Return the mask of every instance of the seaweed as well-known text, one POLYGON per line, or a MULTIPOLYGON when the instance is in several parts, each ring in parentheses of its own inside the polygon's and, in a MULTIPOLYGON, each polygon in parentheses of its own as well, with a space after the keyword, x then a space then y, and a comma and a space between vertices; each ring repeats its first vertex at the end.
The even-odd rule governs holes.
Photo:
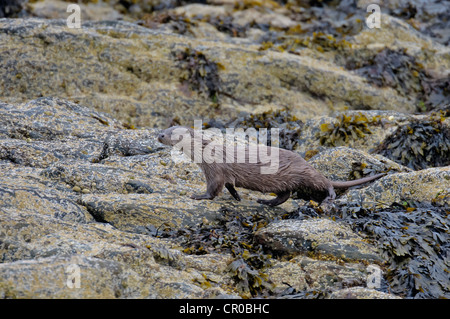
POLYGON ((285 33, 279 32, 269 32, 261 38, 261 44, 258 50, 261 51, 272 49, 282 52, 286 51, 295 55, 299 49, 307 47, 314 49, 322 53, 328 51, 345 51, 353 46, 344 37, 337 37, 332 34, 327 34, 321 31, 316 32, 308 33, 302 29, 300 24, 288 29, 285 33))
POLYGON ((423 120, 414 119, 409 123, 398 127, 396 131, 385 139, 376 150, 376 152, 396 162, 416 170, 424 169, 429 167, 444 166, 450 165, 450 128, 443 124, 444 119, 443 113, 436 113, 428 118, 423 120))
POLYGON ((262 295, 270 293, 271 285, 264 270, 270 263, 271 256, 256 240, 253 235, 256 230, 267 225, 271 219, 261 216, 256 213, 249 216, 244 216, 238 212, 224 207, 221 211, 222 219, 216 224, 203 223, 198 226, 187 227, 179 231, 174 235, 184 248, 184 253, 199 255, 206 254, 212 252, 224 252, 231 253, 234 259, 228 266, 227 270, 235 281, 240 292, 244 296, 250 295, 253 296, 262 295))
POLYGON ((338 123, 323 123, 320 128, 320 132, 317 132, 316 137, 320 139, 320 144, 326 146, 338 146, 347 145, 350 140, 356 140, 360 138, 364 138, 367 134, 372 134, 368 124, 376 124, 380 121, 380 116, 375 116, 370 119, 363 113, 360 112, 349 115, 341 114, 338 118, 338 123))
POLYGON ((392 205, 388 208, 379 208, 375 210, 366 210, 356 203, 350 203, 345 206, 340 207, 341 214, 340 218, 347 223, 355 230, 366 234, 369 240, 378 243, 387 262, 386 275, 390 291, 408 298, 450 298, 450 217, 448 207, 436 207, 429 203, 419 203, 402 201, 392 205))
POLYGON ((444 45, 449 45, 450 41, 450 37, 448 31, 450 25, 449 10, 444 9, 436 10, 442 2, 439 0, 429 0, 422 4, 414 1, 402 1, 397 3, 389 12, 390 15, 398 17, 404 20, 416 29, 444 45), (432 8, 436 8, 433 10, 429 10, 432 8))
POLYGON ((235 1, 234 4, 234 10, 238 10, 240 11, 251 8, 256 7, 261 7, 273 9, 281 7, 280 6, 280 5, 277 1, 267 0, 244 0, 242 1, 235 1))
POLYGON ((172 52, 173 55, 177 61, 177 66, 182 70, 180 78, 182 85, 187 85, 190 90, 197 91, 202 94, 206 94, 213 102, 218 103, 218 96, 221 86, 221 80, 219 74, 218 75, 219 70, 224 68, 221 64, 211 61, 201 52, 188 47, 183 50, 172 52))
POLYGON ((195 25, 196 23, 183 15, 177 15, 171 12, 166 12, 150 15, 148 14, 144 16, 142 20, 138 23, 148 28, 157 28, 159 24, 169 24, 173 32, 184 35, 190 32, 191 25, 195 25))
POLYGON ((28 1, 22 0, 2 0, 0 3, 0 18, 15 18, 19 16, 20 12, 26 8, 26 2, 28 1))
POLYGON ((279 128, 279 143, 278 147, 285 149, 292 150, 297 146, 299 137, 304 123, 294 116, 290 114, 288 110, 277 110, 275 111, 269 111, 259 114, 251 114, 245 117, 237 119, 230 124, 231 127, 238 128, 254 128, 257 130, 261 128, 265 128, 268 130, 267 139, 267 145, 271 147, 271 136, 270 129, 275 128, 279 128))
MULTIPOLYGON (((416 106, 418 111, 428 111, 440 106, 448 101, 450 94, 450 80, 447 78, 437 78, 429 73, 422 64, 417 61, 415 57, 411 56, 406 53, 406 49, 400 50, 393 50, 389 48, 385 48, 376 53, 368 53, 369 56, 355 58, 355 56, 346 59, 345 66, 348 70, 353 70, 358 74, 364 77, 373 84, 379 87, 392 87, 401 95, 410 97, 415 96, 417 102, 416 106)), ((363 55, 367 53, 359 52, 363 55)))
MULTIPOLYGON (((394 203, 388 207, 381 207, 370 209, 362 207, 359 202, 335 203, 335 210, 325 213, 335 220, 347 223, 352 229, 379 248, 385 262, 383 266, 384 277, 379 290, 408 298, 450 298, 450 212, 448 206, 436 206, 432 203, 424 203, 402 200, 398 203, 394 203)), ((311 202, 307 202, 306 204, 285 216, 286 219, 304 219, 315 218, 325 214, 321 207, 311 202)), ((279 295, 283 298, 325 298, 328 291, 298 291, 292 288, 288 288, 279 295)))
POLYGON ((320 31, 318 32, 313 32, 312 36, 308 37, 303 41, 303 45, 315 47, 319 52, 335 51, 345 50, 349 48, 352 48, 352 44, 343 38, 340 39, 335 37, 333 34, 326 34, 320 31))
POLYGON ((253 296, 258 294, 262 289, 266 288, 270 289, 270 285, 267 280, 268 276, 261 271, 251 266, 242 258, 238 258, 231 263, 230 263, 227 269, 232 275, 237 284, 237 288, 241 293, 245 293, 250 292, 253 296))
POLYGON ((218 31, 225 33, 233 37, 246 37, 249 28, 248 24, 243 26, 235 23, 233 23, 233 18, 230 16, 214 16, 210 17, 205 21, 214 26, 215 26, 218 31))

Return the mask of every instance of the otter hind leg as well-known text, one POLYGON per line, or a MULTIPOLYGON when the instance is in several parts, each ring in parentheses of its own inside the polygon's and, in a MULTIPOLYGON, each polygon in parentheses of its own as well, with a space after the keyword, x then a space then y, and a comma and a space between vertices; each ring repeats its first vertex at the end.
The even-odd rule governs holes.
POLYGON ((322 201, 327 202, 333 202, 336 197, 336 194, 333 187, 330 187, 328 190, 328 196, 322 201))
POLYGON ((238 193, 235 189, 233 185, 230 183, 226 183, 225 186, 233 197, 238 201, 242 200, 241 199, 238 193))
POLYGON ((291 191, 285 191, 277 194, 277 197, 271 200, 258 199, 257 201, 258 203, 274 207, 275 206, 277 206, 283 203, 289 199, 291 191))

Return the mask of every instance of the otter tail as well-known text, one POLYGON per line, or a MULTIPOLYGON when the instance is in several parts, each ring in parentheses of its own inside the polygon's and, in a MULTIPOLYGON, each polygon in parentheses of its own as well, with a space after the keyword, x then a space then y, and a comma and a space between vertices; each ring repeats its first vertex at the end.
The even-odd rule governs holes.
POLYGON ((369 176, 364 178, 359 179, 350 181, 343 181, 345 182, 337 181, 331 181, 332 186, 335 188, 347 188, 358 185, 366 183, 374 180, 386 175, 386 173, 382 173, 373 176, 369 176))

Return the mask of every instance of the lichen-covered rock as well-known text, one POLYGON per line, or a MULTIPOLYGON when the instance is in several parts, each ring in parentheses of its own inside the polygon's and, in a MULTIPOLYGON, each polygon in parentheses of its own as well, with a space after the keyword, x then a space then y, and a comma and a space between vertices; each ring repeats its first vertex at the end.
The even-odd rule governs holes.
POLYGON ((318 218, 320 219, 298 220, 286 220, 270 223, 267 227, 260 230, 255 234, 261 243, 275 250, 289 253, 298 252, 305 254, 309 252, 338 259, 374 262, 382 262, 382 258, 376 248, 366 242, 346 225, 328 219, 318 218))
POLYGON ((279 291, 290 287, 298 291, 318 291, 326 289, 335 290, 345 287, 360 285, 365 286, 367 282, 367 277, 366 266, 358 263, 347 263, 343 265, 333 261, 316 260, 305 256, 298 256, 286 261, 280 261, 275 263, 268 269, 267 274, 275 286, 274 290, 279 291))
POLYGON ((328 104, 310 95, 326 96, 341 105, 346 104, 374 109, 392 109, 410 111, 414 109, 409 101, 388 88, 378 89, 366 84, 361 78, 330 63, 304 56, 288 55, 270 51, 258 51, 257 45, 225 42, 218 46, 216 41, 190 38, 148 29, 134 24, 120 21, 112 22, 85 22, 82 29, 69 29, 64 21, 35 19, 4 20, 0 21, 1 41, 7 44, 1 55, 2 67, 5 71, 0 79, 3 101, 23 101, 41 96, 54 95, 71 99, 100 111, 106 111, 123 122, 138 126, 167 126, 172 118, 177 118, 186 123, 197 117, 212 118, 219 114, 224 119, 230 119, 241 112, 253 113, 265 109, 278 109, 280 104, 295 109, 296 115, 318 115, 328 110, 328 104), (187 49, 201 53, 210 61, 221 64, 217 74, 221 84, 214 99, 197 92, 186 93, 184 72, 180 68, 177 56, 187 49), (51 60, 52 64, 42 63, 46 60, 51 60))
POLYGON ((0 293, 0 298, 193 298, 273 296, 291 298, 388 298, 387 290, 406 297, 447 297, 446 276, 448 272, 445 209, 449 204, 448 173, 448 165, 449 19, 444 2, 433 0, 419 6, 413 1, 392 1, 382 4, 381 28, 368 28, 365 23, 369 1, 257 1, 211 0, 193 4, 177 0, 107 1, 81 1, 81 29, 71 29, 66 25, 68 1, 57 0, 1 2, 0 15, 18 19, 0 19, 0 293), (194 201, 189 196, 206 188, 203 174, 195 164, 176 161, 169 148, 156 141, 157 129, 177 124, 188 125, 200 117, 204 125, 223 128, 235 123, 286 128, 281 145, 301 153, 312 165, 332 180, 349 180, 384 171, 389 175, 372 183, 338 193, 338 202, 330 208, 292 199, 275 209, 257 204, 255 199, 274 195, 238 189, 243 201, 237 202, 225 191, 212 201, 194 201), (383 293, 367 288, 368 263, 383 263, 383 293), (77 284, 76 269, 80 270, 80 288, 72 287, 77 284), (322 214, 337 214, 327 220, 322 214))
POLYGON ((131 298, 156 297, 152 287, 143 287, 143 281, 134 271, 116 262, 103 260, 90 257, 72 256, 70 257, 51 257, 35 260, 21 261, 11 264, 0 264, 0 297, 5 298, 61 298, 131 298))
POLYGON ((23 171, 15 171, 8 165, 0 165, 0 169, 11 169, 9 173, 0 174, 0 207, 16 208, 26 212, 36 212, 66 221, 85 223, 93 220, 91 216, 84 206, 77 204, 76 197, 66 192, 48 187, 45 182, 39 181, 39 177, 32 174, 25 175, 23 171), (35 176, 36 180, 31 179, 35 176))
POLYGON ((188 298, 212 297, 221 294, 233 293, 230 278, 225 270, 230 258, 225 255, 209 255, 198 258, 187 256, 175 249, 175 245, 171 242, 143 235, 122 232, 106 224, 96 223, 83 224, 66 222, 37 213, 29 213, 19 210, 4 208, 0 210, 0 295, 7 298, 188 298), (80 277, 81 289, 71 288, 66 284, 70 274, 70 264, 80 268, 80 277))
POLYGON ((401 298, 392 294, 383 292, 373 289, 362 287, 350 287, 352 288, 347 288, 335 291, 330 294, 329 298, 332 299, 401 299, 401 298))
POLYGON ((370 155, 362 151, 356 149, 344 147, 338 147, 334 148, 329 148, 316 155, 308 161, 312 166, 323 174, 332 181, 343 180, 358 179, 366 176, 386 172, 410 172, 411 170, 381 156, 376 156, 370 155))
POLYGON ((443 167, 441 168, 431 168, 423 170, 406 173, 393 174, 386 176, 379 180, 374 182, 363 189, 351 189, 343 196, 339 198, 339 202, 344 203, 356 202, 366 208, 381 206, 387 206, 405 201, 426 202, 442 206, 450 204, 450 167, 443 167))
MULTIPOLYGON (((197 165, 174 160, 170 149, 156 141, 157 129, 127 129, 111 117, 62 99, 42 98, 22 104, 0 104, 2 126, 0 130, 0 189, 2 193, 0 211, 0 260, 1 264, 0 295, 7 297, 77 297, 81 298, 104 297, 208 298, 216 296, 251 296, 239 290, 239 279, 229 268, 239 260, 250 274, 256 274, 274 294, 284 295, 286 278, 293 278, 289 283, 297 291, 321 290, 326 291, 364 285, 366 270, 360 263, 384 263, 377 250, 344 224, 327 219, 281 220, 305 203, 291 199, 282 205, 274 208, 259 205, 254 199, 273 196, 240 189, 242 201, 237 202, 225 191, 212 201, 197 201, 190 199, 190 194, 202 192, 206 187, 203 175, 197 165), (68 276, 62 271, 71 265, 72 258, 77 259, 87 278, 98 275, 99 269, 114 269, 119 277, 134 287, 118 286, 114 280, 102 291, 87 289, 75 292, 58 282, 45 288, 36 284, 25 286, 29 274, 49 275, 44 269, 52 269, 63 279, 68 276), (272 265, 258 248, 262 244, 265 249, 284 254, 307 254, 309 259, 301 258, 288 262, 275 259, 272 265), (256 245, 231 238, 225 229, 244 229, 248 240, 260 240, 256 245), (247 263, 253 258, 266 265, 263 270, 251 268, 247 263), (188 234, 192 234, 190 242, 212 247, 178 247, 189 242, 188 234), (237 248, 231 251, 214 252, 214 248, 230 245, 237 248), (207 255, 187 255, 198 251, 207 255)), ((364 152, 344 147, 326 149, 311 159, 312 165, 333 179, 345 180, 372 172, 397 171, 361 189, 350 189, 342 199, 353 205, 355 200, 347 198, 352 194, 372 194, 374 189, 385 187, 380 196, 387 196, 391 190, 400 189, 405 193, 415 189, 422 194, 445 187, 447 167, 414 172, 380 156, 369 156, 364 152), (396 181, 399 188, 388 187, 383 181, 396 181), (404 178, 423 176, 412 185, 404 178)), ((435 197, 425 196, 424 200, 445 198, 445 191, 435 197)), ((99 285, 110 277, 100 277, 92 284, 99 285)))

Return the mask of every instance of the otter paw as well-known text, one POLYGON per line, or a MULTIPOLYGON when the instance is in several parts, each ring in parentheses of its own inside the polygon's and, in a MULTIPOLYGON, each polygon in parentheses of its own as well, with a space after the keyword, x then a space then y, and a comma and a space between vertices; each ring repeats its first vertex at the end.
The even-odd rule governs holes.
POLYGON ((206 194, 194 194, 189 197, 192 199, 198 200, 207 199, 212 199, 212 197, 210 195, 206 194))
POLYGON ((257 203, 263 204, 264 205, 273 206, 273 201, 271 200, 257 199, 257 203))

